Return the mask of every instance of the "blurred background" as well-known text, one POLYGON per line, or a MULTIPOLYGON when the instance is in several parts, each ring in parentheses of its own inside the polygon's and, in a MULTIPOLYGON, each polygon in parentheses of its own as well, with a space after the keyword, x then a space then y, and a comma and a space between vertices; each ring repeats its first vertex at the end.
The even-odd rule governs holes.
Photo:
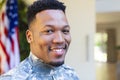
MULTIPOLYGON (((71 26, 72 44, 71 42, 70 48, 66 57, 66 64, 70 65, 70 66, 74 67, 78 74, 81 80, 120 80, 120 1, 118 0, 73 0, 75 1, 69 0, 59 0, 65 3, 67 7, 66 13, 69 23, 71 26)), ((19 34, 18 32, 19 37, 20 57, 20 61, 21 61, 26 58, 29 54, 29 45, 26 40, 25 33, 25 32, 27 28, 27 23, 26 16, 27 6, 31 4, 34 0, 17 0, 18 2, 18 23, 19 34)), ((0 0, 0 7, 1 11, 0 13, 2 13, 2 9, 5 4, 6 0, 0 0)), ((3 26, 1 25, 0 25, 1 28, 3 26)), ((1 47, 0 49, 1 51, 1 47)))

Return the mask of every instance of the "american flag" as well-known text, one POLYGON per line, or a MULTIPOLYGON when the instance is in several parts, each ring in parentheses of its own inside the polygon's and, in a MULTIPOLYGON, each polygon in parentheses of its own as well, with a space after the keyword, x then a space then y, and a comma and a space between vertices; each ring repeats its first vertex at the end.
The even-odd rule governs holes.
POLYGON ((18 13, 17 0, 6 0, 6 2, 5 9, 1 12, 0 13, 1 13, 0 16, 0 74, 2 74, 6 72, 14 67, 19 64, 20 60, 19 51, 18 34, 18 13))

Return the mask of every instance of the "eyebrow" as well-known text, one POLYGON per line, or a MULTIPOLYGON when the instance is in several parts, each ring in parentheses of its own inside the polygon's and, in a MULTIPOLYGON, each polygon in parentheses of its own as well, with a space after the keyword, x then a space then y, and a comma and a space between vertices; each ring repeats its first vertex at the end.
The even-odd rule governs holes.
MULTIPOLYGON (((69 27, 70 29, 70 26, 68 25, 64 25, 64 28, 69 27)), ((50 27, 54 27, 54 25, 44 25, 50 27)))

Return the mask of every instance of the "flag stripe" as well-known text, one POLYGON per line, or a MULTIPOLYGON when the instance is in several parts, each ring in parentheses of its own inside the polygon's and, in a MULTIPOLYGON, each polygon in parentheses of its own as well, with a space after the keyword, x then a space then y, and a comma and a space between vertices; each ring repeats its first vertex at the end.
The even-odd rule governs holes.
MULTIPOLYGON (((3 68, 2 70, 2 65, 0 65, 0 69, 0 74, 4 73, 3 68)), ((0 64, 2 63, 2 56, 0 54, 0 64)))
MULTIPOLYGON (((8 65, 10 65, 10 57, 7 52, 5 47, 2 43, 1 40, 0 42, 2 49, 3 50, 7 60, 8 65)), ((9 67, 10 69, 10 66, 9 67)))
POLYGON ((11 39, 11 35, 10 37, 9 40, 10 38, 11 48, 11 49, 14 54, 14 42, 12 38, 11 39))

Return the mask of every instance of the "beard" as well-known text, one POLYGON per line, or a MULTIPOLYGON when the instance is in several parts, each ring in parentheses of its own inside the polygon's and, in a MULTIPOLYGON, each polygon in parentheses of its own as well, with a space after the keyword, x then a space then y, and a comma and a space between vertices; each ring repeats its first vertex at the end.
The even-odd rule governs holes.
POLYGON ((50 62, 49 65, 51 65, 55 67, 58 67, 62 65, 63 63, 64 65, 64 61, 60 62, 50 62))

